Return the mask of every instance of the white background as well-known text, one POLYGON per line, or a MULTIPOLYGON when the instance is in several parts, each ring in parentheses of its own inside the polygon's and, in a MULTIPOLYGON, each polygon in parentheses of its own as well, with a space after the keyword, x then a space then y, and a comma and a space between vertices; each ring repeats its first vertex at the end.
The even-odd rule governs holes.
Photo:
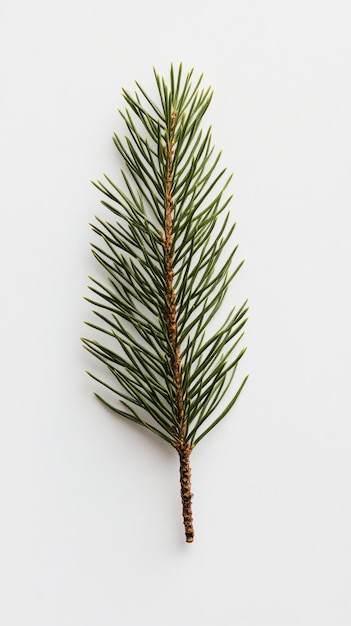
POLYGON ((2 0, 0 11, 1 35, 1 418, 0 621, 3 626, 345 626, 351 625, 351 540, 350 281, 351 61, 350 4, 347 0, 184 1, 63 0, 59 2, 2 0), (83 372, 92 364, 79 342, 90 307, 84 300, 88 275, 96 270, 89 249, 89 222, 99 210, 99 195, 89 183, 105 171, 118 178, 112 131, 125 132, 115 110, 122 105, 121 86, 132 89, 134 79, 151 88, 153 64, 162 73, 181 60, 216 89, 207 119, 226 165, 234 171, 232 211, 238 223, 236 236, 246 263, 231 292, 233 299, 249 296, 251 311, 241 372, 251 376, 235 411, 193 452, 193 482, 196 541, 185 545, 180 514, 177 457, 170 447, 108 413, 92 396, 96 386, 83 372))

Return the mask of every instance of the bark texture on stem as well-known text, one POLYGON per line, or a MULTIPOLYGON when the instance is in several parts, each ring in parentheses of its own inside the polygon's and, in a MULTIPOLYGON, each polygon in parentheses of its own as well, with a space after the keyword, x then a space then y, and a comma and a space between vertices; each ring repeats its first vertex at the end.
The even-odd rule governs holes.
POLYGON ((172 111, 168 139, 164 149, 167 166, 166 170, 165 191, 165 230, 161 237, 164 249, 166 300, 165 319, 168 338, 171 349, 171 355, 170 364, 173 376, 174 402, 173 406, 175 412, 177 425, 174 430, 178 440, 176 446, 180 460, 180 478, 182 503, 186 540, 189 544, 193 541, 194 535, 192 518, 190 453, 192 448, 185 440, 187 431, 187 424, 184 409, 184 401, 182 383, 182 374, 180 348, 180 344, 177 323, 177 317, 176 294, 174 288, 173 226, 174 214, 174 204, 172 194, 173 181, 174 134, 177 115, 177 111, 172 111))
POLYGON ((191 482, 191 477, 190 456, 192 448, 189 444, 184 444, 179 446, 178 450, 180 461, 180 475, 181 493, 183 513, 183 518, 185 530, 186 540, 189 543, 193 542, 194 534, 192 512, 192 503, 191 482))

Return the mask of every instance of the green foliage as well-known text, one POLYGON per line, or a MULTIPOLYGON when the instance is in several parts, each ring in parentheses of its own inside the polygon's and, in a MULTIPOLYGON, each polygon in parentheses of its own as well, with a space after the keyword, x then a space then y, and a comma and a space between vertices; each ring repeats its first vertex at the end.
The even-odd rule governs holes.
POLYGON ((202 77, 192 85, 192 71, 183 77, 181 65, 176 73, 171 66, 169 85, 156 74, 157 102, 138 84, 134 95, 122 90, 127 107, 121 113, 128 131, 126 138, 113 137, 115 145, 125 164, 118 187, 108 176, 94 184, 104 195, 102 203, 111 213, 110 221, 97 217, 92 228, 100 245, 92 243, 92 252, 107 274, 108 283, 92 278, 90 287, 97 323, 88 324, 107 338, 105 342, 83 338, 84 347, 104 364, 110 373, 109 382, 91 374, 93 378, 118 397, 116 404, 99 396, 100 400, 121 416, 145 427, 176 447, 183 443, 194 446, 227 414, 238 398, 247 378, 232 392, 232 386, 238 363, 245 351, 239 347, 246 321, 247 305, 234 307, 223 324, 216 328, 216 316, 230 285, 243 262, 232 265, 238 248, 232 244, 233 226, 229 226, 227 207, 230 200, 225 191, 231 178, 220 165, 220 154, 215 154, 210 129, 205 132, 199 127, 212 98, 212 89, 202 89, 202 77), (167 292, 165 240, 166 236, 167 180, 172 196, 172 233, 170 255, 173 272, 172 287, 176 303, 176 341, 179 351, 181 377, 180 390, 184 414, 181 419, 177 402, 177 382, 175 378, 175 344, 171 342, 167 312, 169 296, 167 292))

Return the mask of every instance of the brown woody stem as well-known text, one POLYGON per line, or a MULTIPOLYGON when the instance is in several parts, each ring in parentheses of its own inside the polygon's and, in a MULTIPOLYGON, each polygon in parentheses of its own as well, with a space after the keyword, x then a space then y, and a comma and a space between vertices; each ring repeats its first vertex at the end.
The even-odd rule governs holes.
POLYGON ((171 355, 170 364, 173 376, 174 392, 173 403, 176 419, 175 433, 177 437, 176 447, 178 451, 180 460, 180 473, 181 493, 186 540, 189 543, 193 541, 194 534, 192 521, 191 486, 191 472, 189 459, 192 447, 185 440, 187 429, 186 417, 184 411, 184 404, 180 348, 180 343, 177 325, 177 317, 176 296, 174 288, 173 230, 174 206, 172 194, 173 180, 174 134, 177 116, 177 111, 172 111, 169 135, 164 150, 167 165, 165 185, 165 229, 161 236, 164 249, 165 275, 166 298, 165 319, 168 338, 171 349, 171 355))
POLYGON ((186 538, 186 542, 190 543, 193 542, 194 534, 192 512, 192 508, 191 477, 190 456, 191 452, 191 448, 189 444, 184 444, 179 446, 178 450, 180 461, 180 475, 181 493, 183 513, 183 518, 186 538))

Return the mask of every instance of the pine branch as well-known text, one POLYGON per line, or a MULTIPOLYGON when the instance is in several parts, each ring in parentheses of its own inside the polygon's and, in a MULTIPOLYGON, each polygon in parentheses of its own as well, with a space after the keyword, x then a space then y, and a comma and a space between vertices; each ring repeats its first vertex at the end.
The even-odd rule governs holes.
POLYGON ((156 102, 138 82, 134 95, 123 89, 126 109, 120 112, 129 134, 123 139, 114 134, 113 141, 125 164, 119 186, 107 176, 94 184, 104 197, 102 204, 113 216, 112 222, 98 217, 92 228, 100 243, 92 243, 93 255, 106 273, 107 283, 91 277, 90 289, 94 297, 86 299, 93 304, 97 323, 88 322, 88 326, 105 338, 104 343, 87 337, 82 340, 85 348, 106 367, 110 380, 104 380, 89 372, 91 377, 118 399, 117 404, 96 394, 101 401, 120 416, 144 427, 174 447, 179 453, 181 492, 186 541, 193 542, 190 454, 193 449, 231 410, 245 385, 247 377, 231 392, 239 362, 245 351, 240 346, 247 317, 247 303, 233 308, 222 325, 216 329, 216 315, 242 262, 232 265, 238 248, 231 243, 235 225, 229 226, 227 207, 232 197, 225 194, 231 178, 220 165, 221 154, 215 154, 210 128, 204 132, 200 125, 212 98, 212 89, 201 89, 202 77, 192 85, 192 70, 184 77, 181 64, 176 72, 171 65, 169 86, 154 70, 158 96, 156 102))

